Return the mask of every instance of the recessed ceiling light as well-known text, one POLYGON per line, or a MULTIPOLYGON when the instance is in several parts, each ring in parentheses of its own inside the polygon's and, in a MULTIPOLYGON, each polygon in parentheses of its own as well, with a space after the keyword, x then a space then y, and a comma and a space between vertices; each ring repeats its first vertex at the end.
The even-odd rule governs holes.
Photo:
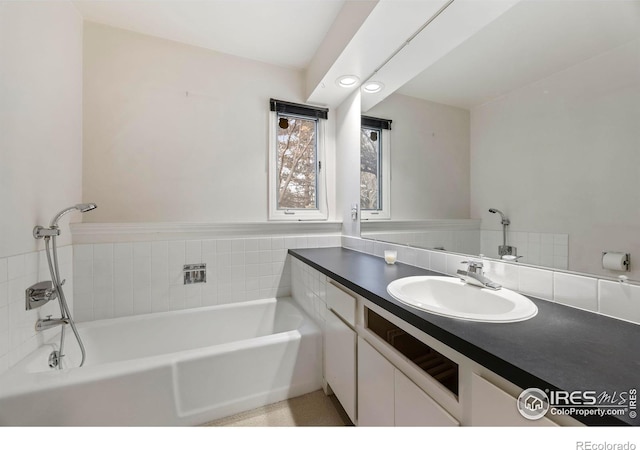
POLYGON ((384 84, 380 82, 376 81, 371 81, 369 82, 368 82, 364 85, 363 90, 367 93, 376 93, 380 91, 384 88, 384 84))
POLYGON ((353 75, 345 75, 340 77, 337 81, 337 83, 339 86, 347 88, 355 86, 359 82, 359 78, 357 76, 353 75))

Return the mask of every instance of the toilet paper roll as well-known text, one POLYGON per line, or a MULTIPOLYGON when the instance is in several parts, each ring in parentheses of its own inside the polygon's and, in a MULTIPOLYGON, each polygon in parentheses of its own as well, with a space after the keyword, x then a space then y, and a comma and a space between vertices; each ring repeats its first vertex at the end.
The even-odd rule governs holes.
POLYGON ((603 254, 602 261, 602 265, 604 269, 614 270, 621 271, 628 271, 628 256, 626 253, 612 252, 607 252, 603 254))

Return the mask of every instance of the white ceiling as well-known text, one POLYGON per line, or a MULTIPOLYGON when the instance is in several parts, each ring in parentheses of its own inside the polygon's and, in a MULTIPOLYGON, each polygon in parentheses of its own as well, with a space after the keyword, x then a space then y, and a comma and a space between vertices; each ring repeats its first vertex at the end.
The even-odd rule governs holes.
MULTIPOLYGON (((469 109, 595 56, 640 36, 640 0, 500 0, 506 6, 479 31, 471 30, 463 40, 450 44, 445 37, 456 24, 470 29, 465 18, 481 16, 468 13, 475 7, 491 12, 493 0, 457 0, 403 50, 416 67, 410 71, 402 60, 402 51, 376 74, 388 87, 373 103, 379 101, 415 74, 426 68, 422 73, 398 89, 398 93, 469 109), (440 55, 429 59, 429 45, 438 47, 440 55), (388 80, 403 80, 395 85, 388 80)), ((343 0, 75 0, 74 4, 87 20, 268 63, 300 69, 307 69, 347 1, 343 0)), ((323 72, 309 89, 313 102, 338 105, 343 97, 329 98, 327 88, 335 89, 334 80, 340 74, 351 73, 359 75, 364 81, 372 69, 416 30, 431 14, 428 7, 436 8, 445 0, 385 0, 379 2, 360 21, 345 16, 342 21, 353 29, 330 61, 315 61, 310 66, 323 65, 323 72), (384 43, 364 47, 357 42, 375 43, 381 38, 384 43)), ((348 90, 337 88, 344 97, 348 90)))
MULTIPOLYGON (((445 4, 446 0, 386 0, 378 2, 369 2, 366 17, 350 18, 348 22, 350 30, 350 39, 338 48, 337 57, 324 69, 321 80, 314 80, 314 89, 307 101, 331 105, 338 105, 354 90, 359 88, 347 89, 337 86, 336 81, 340 76, 348 74, 357 76, 363 82, 400 47, 406 42, 407 38, 417 30, 445 4)), ((331 42, 332 35, 326 41, 331 42)))
POLYGON ((306 68, 346 0, 175 0, 171 1, 157 0, 123 0, 119 1, 91 0, 77 0, 73 2, 86 20, 87 20, 238 56, 273 64, 301 69, 306 68))
POLYGON ((398 90, 401 94, 469 109, 595 56, 622 44, 640 37, 640 1, 600 0, 565 0, 541 1, 523 0, 469 39, 430 66, 423 72, 398 90))

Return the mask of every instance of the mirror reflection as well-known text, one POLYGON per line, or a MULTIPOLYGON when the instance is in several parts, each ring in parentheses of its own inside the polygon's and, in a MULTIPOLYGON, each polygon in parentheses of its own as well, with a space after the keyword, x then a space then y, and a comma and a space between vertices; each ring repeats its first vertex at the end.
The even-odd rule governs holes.
POLYGON ((363 195, 389 208, 385 216, 362 212, 361 237, 422 247, 491 257, 533 265, 607 276, 623 274, 639 280, 640 268, 640 47, 640 2, 610 1, 584 1, 520 2, 428 67, 421 74, 362 114, 368 117, 392 120, 385 154, 384 140, 379 158, 388 157, 386 180, 384 159, 375 169, 370 163, 374 150, 363 138, 363 171, 389 189, 387 204, 362 177, 363 195), (603 268, 603 252, 631 254, 630 273, 603 268))

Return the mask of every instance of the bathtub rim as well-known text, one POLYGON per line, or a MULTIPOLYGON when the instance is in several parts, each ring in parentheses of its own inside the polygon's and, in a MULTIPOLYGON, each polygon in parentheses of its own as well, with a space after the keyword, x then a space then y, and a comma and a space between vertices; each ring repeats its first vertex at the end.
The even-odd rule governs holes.
MULTIPOLYGON (((148 316, 169 315, 191 313, 203 310, 224 309, 233 307, 258 305, 264 303, 283 302, 290 303, 304 319, 297 329, 204 347, 131 359, 115 361, 83 367, 75 367, 58 370, 48 370, 36 372, 27 372, 24 368, 30 359, 37 353, 47 354, 46 348, 53 349, 59 334, 29 354, 6 372, 0 375, 0 400, 20 395, 31 394, 81 383, 90 383, 113 377, 125 376, 132 373, 155 370, 167 366, 174 370, 178 362, 219 354, 234 352, 261 345, 267 345, 299 339, 304 336, 323 335, 319 326, 291 297, 270 298, 166 312, 152 313, 148 316)), ((84 322, 86 324, 100 321, 100 326, 116 321, 128 322, 134 320, 140 320, 144 315, 84 322)))
MULTIPOLYGON (((291 296, 286 297, 271 297, 253 300, 238 302, 226 303, 222 304, 179 309, 170 311, 163 311, 133 315, 77 322, 77 326, 80 331, 83 328, 100 328, 107 326, 115 321, 119 323, 126 323, 151 320, 155 318, 188 315, 198 311, 203 312, 216 310, 235 309, 240 307, 245 308, 263 304, 267 304, 280 301, 293 304, 298 311, 306 318, 309 316, 291 296)), ((59 333, 54 337, 59 338, 59 333)))

